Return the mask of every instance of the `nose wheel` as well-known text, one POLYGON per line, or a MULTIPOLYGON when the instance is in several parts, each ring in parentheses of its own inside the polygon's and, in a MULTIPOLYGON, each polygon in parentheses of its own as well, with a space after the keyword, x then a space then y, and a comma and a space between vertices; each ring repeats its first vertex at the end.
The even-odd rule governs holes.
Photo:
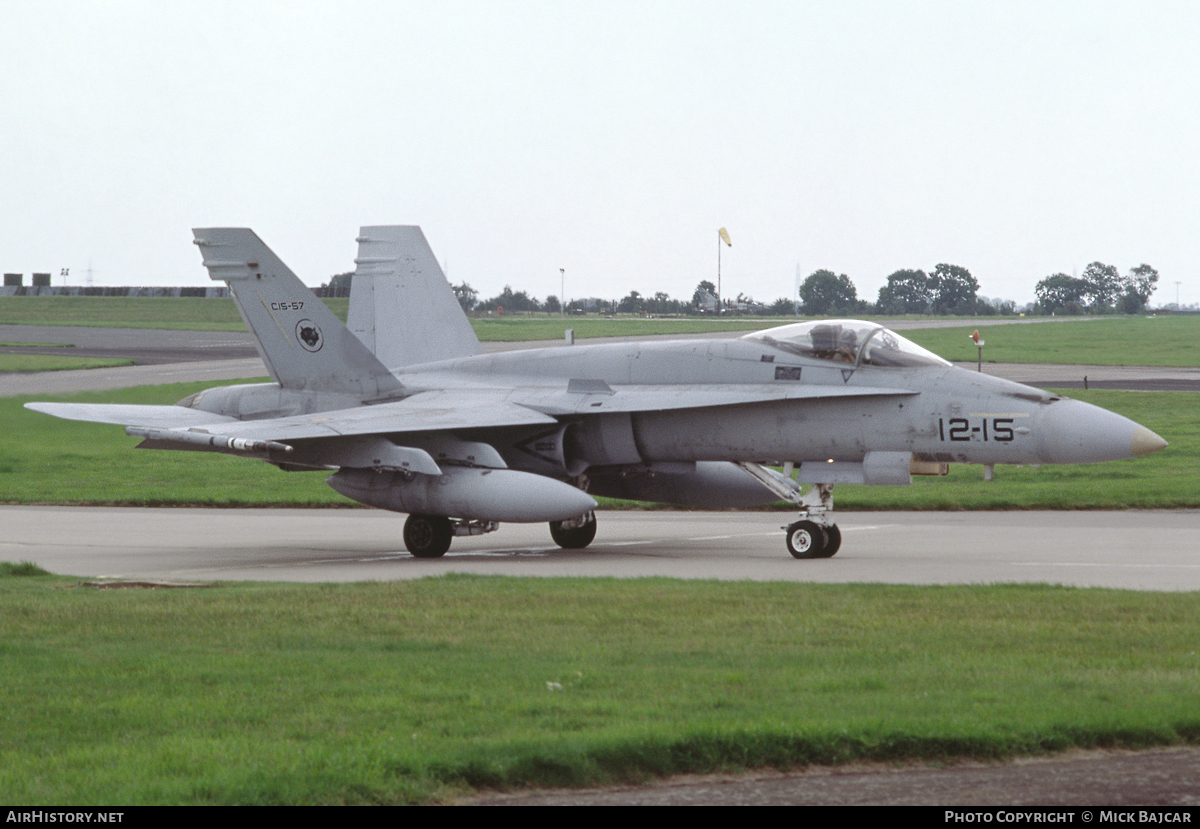
POLYGON ((787 526, 786 544, 793 558, 802 559, 827 558, 832 556, 840 549, 841 533, 835 523, 824 528, 812 521, 802 520, 787 526))

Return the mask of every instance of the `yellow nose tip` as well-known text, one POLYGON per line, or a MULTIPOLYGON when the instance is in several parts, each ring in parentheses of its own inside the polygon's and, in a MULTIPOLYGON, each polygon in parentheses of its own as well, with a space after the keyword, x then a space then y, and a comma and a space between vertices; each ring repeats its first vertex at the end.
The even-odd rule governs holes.
POLYGON ((1140 427, 1134 433, 1132 438, 1131 451, 1134 456, 1141 456, 1161 450, 1168 445, 1167 441, 1152 431, 1144 427, 1140 427))

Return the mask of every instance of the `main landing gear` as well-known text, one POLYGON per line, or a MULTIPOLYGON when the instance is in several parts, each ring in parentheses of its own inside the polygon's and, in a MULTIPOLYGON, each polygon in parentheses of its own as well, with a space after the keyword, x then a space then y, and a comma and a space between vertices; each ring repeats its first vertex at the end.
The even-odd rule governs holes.
MULTIPOLYGON (((414 557, 431 559, 442 557, 449 550, 453 536, 484 534, 496 530, 498 522, 472 521, 422 514, 411 514, 406 521, 403 533, 406 548, 414 557)), ((594 540, 597 529, 597 522, 593 511, 577 518, 549 523, 550 534, 557 545, 565 549, 584 549, 594 540)))
POLYGON ((832 484, 815 484, 798 502, 800 509, 799 520, 786 527, 786 545, 791 555, 798 559, 830 558, 837 553, 841 543, 841 533, 836 524, 831 521, 829 515, 832 511, 832 484))
POLYGON ((593 511, 577 518, 563 521, 553 521, 549 523, 550 534, 555 543, 563 549, 581 549, 586 547, 594 540, 597 529, 597 523, 593 511))
POLYGON ((411 514, 406 522, 403 531, 405 545, 411 554, 419 558, 438 558, 444 555, 449 549, 453 535, 450 519, 442 516, 411 514))
POLYGON ((422 514, 411 514, 406 521, 403 534, 406 547, 411 554, 419 558, 440 558, 448 551, 453 537, 467 535, 479 535, 495 531, 499 526, 498 522, 491 521, 465 520, 422 514))

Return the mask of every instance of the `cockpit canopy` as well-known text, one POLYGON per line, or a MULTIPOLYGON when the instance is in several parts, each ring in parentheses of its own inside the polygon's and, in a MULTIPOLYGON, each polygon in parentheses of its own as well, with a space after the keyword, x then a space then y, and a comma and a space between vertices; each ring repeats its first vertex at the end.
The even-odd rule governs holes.
POLYGON ((819 320, 788 325, 743 335, 742 340, 759 342, 798 356, 860 366, 864 365, 898 367, 927 366, 949 366, 948 362, 890 330, 876 323, 857 320, 819 320))

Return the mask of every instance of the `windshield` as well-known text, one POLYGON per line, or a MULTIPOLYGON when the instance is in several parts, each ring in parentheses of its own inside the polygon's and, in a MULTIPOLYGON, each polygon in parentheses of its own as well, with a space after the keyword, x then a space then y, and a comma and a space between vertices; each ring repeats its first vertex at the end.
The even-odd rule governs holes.
POLYGON ((947 366, 948 362, 877 323, 855 320, 824 320, 793 324, 744 335, 742 340, 757 341, 798 356, 848 364, 898 367, 903 366, 947 366))

